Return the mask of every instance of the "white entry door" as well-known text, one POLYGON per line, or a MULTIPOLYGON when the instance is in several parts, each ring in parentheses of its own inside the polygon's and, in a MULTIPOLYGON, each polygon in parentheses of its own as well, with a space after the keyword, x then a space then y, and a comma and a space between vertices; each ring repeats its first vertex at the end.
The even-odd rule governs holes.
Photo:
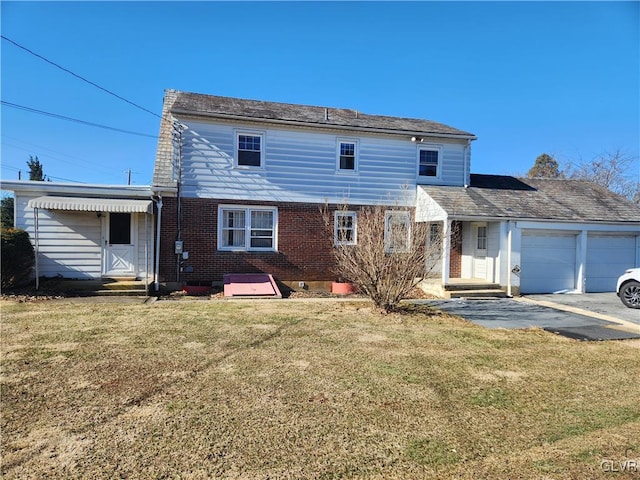
POLYGON ((104 242, 103 267, 103 275, 118 276, 132 276, 136 274, 135 269, 136 260, 135 255, 135 217, 128 213, 108 213, 106 220, 104 242))
POLYGON ((474 246, 473 264, 472 265, 473 270, 472 274, 473 278, 486 279, 487 275, 487 263, 486 259, 487 255, 487 246, 488 241, 487 234, 487 224, 475 223, 472 226, 474 246))

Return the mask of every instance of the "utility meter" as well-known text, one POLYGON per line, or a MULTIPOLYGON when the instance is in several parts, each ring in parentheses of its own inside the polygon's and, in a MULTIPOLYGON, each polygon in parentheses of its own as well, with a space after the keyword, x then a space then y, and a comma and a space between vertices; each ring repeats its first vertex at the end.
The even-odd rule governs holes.
POLYGON ((182 254, 183 250, 183 241, 179 240, 175 242, 175 254, 182 254))

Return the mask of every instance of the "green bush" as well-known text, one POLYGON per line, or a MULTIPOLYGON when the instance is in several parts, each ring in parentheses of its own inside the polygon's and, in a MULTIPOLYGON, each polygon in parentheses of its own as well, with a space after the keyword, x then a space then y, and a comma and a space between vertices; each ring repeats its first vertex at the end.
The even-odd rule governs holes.
POLYGON ((1 285, 2 289, 21 286, 27 283, 32 278, 31 274, 35 261, 35 254, 27 232, 21 229, 10 228, 6 229, 3 228, 1 232, 1 285))

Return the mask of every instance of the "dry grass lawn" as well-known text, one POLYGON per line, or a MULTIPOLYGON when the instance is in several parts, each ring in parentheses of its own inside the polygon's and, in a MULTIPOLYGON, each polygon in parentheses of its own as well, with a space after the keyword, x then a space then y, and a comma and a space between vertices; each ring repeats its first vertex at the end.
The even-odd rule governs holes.
POLYGON ((426 309, 382 317, 365 303, 330 301, 163 301, 148 305, 74 303, 59 300, 33 303, 2 302, 1 440, 2 478, 231 478, 514 479, 559 479, 638 478, 639 472, 604 472, 601 461, 640 460, 640 347, 638 341, 587 343, 562 338, 539 330, 519 331, 488 330, 426 309))

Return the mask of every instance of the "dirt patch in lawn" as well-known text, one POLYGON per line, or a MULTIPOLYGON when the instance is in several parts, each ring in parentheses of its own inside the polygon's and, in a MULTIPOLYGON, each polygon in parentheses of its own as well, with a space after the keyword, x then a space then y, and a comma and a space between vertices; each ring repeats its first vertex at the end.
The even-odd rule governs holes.
MULTIPOLYGON (((2 478, 398 478, 522 478, 611 478, 601 467, 603 460, 625 461, 640 458, 640 393, 637 345, 630 342, 577 342, 539 330, 517 331, 489 330, 424 307, 411 307, 390 315, 381 315, 361 301, 192 301, 160 302, 151 305, 75 304, 65 301, 21 303, 3 301, 0 386, 2 390, 2 478)), ((633 472, 618 472, 615 478, 635 478, 633 472)))

